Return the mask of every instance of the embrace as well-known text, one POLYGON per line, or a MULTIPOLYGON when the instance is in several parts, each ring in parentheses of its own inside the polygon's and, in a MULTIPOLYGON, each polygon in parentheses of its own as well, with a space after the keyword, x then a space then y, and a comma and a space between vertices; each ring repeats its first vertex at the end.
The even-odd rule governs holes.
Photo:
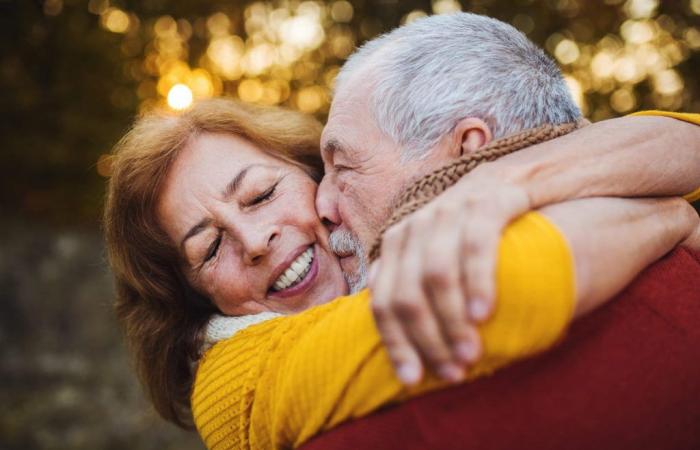
POLYGON ((700 115, 653 112, 588 125, 580 115, 554 62, 515 28, 488 17, 461 13, 421 19, 367 43, 352 56, 338 75, 328 121, 324 128, 313 118, 293 111, 249 105, 226 99, 202 100, 183 113, 151 112, 139 118, 115 149, 105 216, 105 232, 118 295, 116 306, 142 380, 158 413, 184 427, 194 424, 208 448, 287 448, 301 446, 313 436, 392 404, 492 374, 510 364, 546 351, 565 338, 569 324, 615 297, 643 270, 677 247, 700 251, 700 218, 689 203, 700 195, 700 115), (430 190, 437 179, 442 188, 430 190))

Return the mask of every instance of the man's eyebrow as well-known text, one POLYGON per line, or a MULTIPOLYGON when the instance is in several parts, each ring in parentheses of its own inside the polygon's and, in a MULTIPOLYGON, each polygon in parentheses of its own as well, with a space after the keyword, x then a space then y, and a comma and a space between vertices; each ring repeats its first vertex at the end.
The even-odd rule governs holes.
POLYGON ((334 138, 330 138, 323 146, 322 152, 326 154, 327 157, 332 157, 335 153, 344 151, 345 150, 343 146, 340 141, 334 138))
POLYGON ((186 234, 181 241, 180 246, 180 250, 184 255, 184 249, 186 241, 192 237, 198 234, 206 228, 212 221, 211 219, 205 218, 191 228, 186 234))

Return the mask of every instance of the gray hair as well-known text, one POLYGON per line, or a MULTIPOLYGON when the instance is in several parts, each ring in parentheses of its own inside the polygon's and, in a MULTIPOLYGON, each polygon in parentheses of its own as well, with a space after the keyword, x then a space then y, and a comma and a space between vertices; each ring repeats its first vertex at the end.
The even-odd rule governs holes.
POLYGON ((371 85, 370 106, 378 127, 402 147, 404 159, 420 158, 464 117, 478 117, 486 122, 495 138, 547 123, 557 124, 578 120, 581 115, 555 62, 518 30, 507 24, 488 17, 467 13, 430 16, 405 25, 367 43, 354 53, 344 66, 336 79, 336 92, 340 92, 353 74, 362 71, 371 85))

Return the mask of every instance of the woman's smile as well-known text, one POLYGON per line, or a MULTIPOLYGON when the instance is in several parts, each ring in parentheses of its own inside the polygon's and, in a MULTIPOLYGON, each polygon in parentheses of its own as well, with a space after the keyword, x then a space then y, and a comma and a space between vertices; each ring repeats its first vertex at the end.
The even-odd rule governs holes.
POLYGON ((300 294, 304 295, 317 278, 318 272, 318 261, 315 257, 316 251, 314 245, 302 247, 300 253, 296 250, 286 258, 286 259, 273 273, 274 280, 268 292, 271 297, 277 297, 286 298, 300 294), (298 254, 295 258, 294 254, 298 254))

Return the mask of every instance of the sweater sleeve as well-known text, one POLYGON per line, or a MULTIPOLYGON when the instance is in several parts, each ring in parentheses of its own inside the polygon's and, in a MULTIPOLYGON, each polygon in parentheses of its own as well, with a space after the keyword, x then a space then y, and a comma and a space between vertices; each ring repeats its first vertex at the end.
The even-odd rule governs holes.
MULTIPOLYGON (((654 110, 642 111, 631 114, 631 116, 661 116, 668 117, 692 123, 696 125, 700 125, 700 114, 696 113, 688 113, 670 112, 654 110)), ((700 180, 698 180, 698 188, 682 197, 689 202, 694 202, 700 200, 700 180)))
MULTIPOLYGON (((209 449, 248 448, 285 448, 298 446, 316 434, 329 429, 344 421, 366 415, 380 407, 443 386, 442 382, 430 374, 416 387, 407 390, 396 377, 371 315, 369 292, 365 290, 355 295, 343 297, 293 316, 286 316, 255 325, 216 345, 203 356, 197 371, 192 398, 192 408, 196 427, 209 449)), ((563 237, 543 215, 533 212, 520 218, 507 228, 500 244, 497 272, 497 307, 491 319, 480 328, 484 351, 482 359, 471 368, 466 381, 486 375, 512 361, 548 349, 562 335, 572 316, 574 297, 574 273, 572 257, 563 237)))

